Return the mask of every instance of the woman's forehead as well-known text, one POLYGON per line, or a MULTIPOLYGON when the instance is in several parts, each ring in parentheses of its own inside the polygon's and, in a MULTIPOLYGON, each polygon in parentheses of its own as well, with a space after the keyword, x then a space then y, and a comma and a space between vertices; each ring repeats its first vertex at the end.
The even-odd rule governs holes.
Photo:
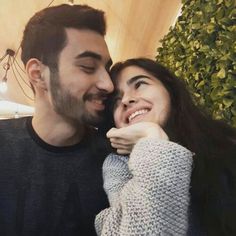
POLYGON ((115 85, 117 86, 121 84, 126 83, 131 79, 136 76, 144 76, 153 77, 152 75, 142 68, 137 66, 128 66, 120 71, 116 77, 114 81, 115 85))

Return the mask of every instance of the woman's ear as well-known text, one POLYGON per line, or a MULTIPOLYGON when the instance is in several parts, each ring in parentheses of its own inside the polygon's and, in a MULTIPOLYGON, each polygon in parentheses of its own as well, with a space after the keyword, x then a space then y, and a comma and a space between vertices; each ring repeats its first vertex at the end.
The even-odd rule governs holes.
POLYGON ((36 90, 38 89, 45 90, 46 92, 47 88, 47 84, 45 80, 46 79, 42 77, 44 67, 45 67, 39 60, 35 58, 32 58, 27 62, 26 67, 26 71, 29 78, 30 83, 33 85, 36 90))

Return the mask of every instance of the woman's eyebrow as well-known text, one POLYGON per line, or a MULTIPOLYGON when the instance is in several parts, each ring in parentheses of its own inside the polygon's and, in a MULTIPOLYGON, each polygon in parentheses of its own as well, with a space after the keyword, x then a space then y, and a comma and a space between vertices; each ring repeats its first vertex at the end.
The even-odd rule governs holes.
MULTIPOLYGON (((139 75, 135 76, 129 79, 126 83, 129 87, 131 85, 137 81, 139 79, 144 78, 151 79, 151 77, 144 75, 139 75)), ((122 94, 123 93, 122 90, 117 87, 113 93, 113 96, 117 96, 122 94)))
POLYGON ((152 79, 148 76, 144 75, 138 75, 136 76, 135 76, 131 78, 127 81, 127 85, 131 85, 132 84, 136 81, 141 78, 143 78, 152 79))

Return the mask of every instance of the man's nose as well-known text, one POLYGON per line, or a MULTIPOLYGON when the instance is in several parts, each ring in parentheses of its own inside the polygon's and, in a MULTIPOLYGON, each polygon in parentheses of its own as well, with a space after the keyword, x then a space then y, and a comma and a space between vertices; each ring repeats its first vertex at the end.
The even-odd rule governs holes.
POLYGON ((105 70, 100 76, 98 80, 96 85, 99 90, 103 90, 107 92, 108 93, 112 93, 114 89, 114 85, 108 72, 105 70))

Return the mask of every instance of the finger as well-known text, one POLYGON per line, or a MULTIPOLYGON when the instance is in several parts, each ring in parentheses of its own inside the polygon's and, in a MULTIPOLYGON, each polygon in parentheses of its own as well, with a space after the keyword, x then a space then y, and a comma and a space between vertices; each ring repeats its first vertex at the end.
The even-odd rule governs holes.
POLYGON ((130 145, 126 145, 118 143, 113 143, 112 141, 111 145, 112 147, 117 148, 126 148, 124 149, 132 148, 132 146, 130 145))
POLYGON ((106 134, 106 135, 108 138, 112 137, 116 137, 117 135, 116 134, 117 128, 111 128, 106 134))
POLYGON ((107 135, 108 138, 115 137, 123 137, 125 133, 126 135, 127 133, 127 127, 122 127, 124 128, 112 128, 108 131, 106 135, 107 135))
POLYGON ((132 150, 133 146, 131 145, 124 145, 115 143, 111 143, 111 146, 116 149, 123 149, 132 150))
POLYGON ((113 137, 108 139, 110 139, 110 142, 117 143, 119 143, 121 139, 119 138, 115 138, 113 137))
POLYGON ((113 143, 115 143, 123 145, 131 145, 134 143, 130 141, 132 140, 130 140, 126 139, 128 140, 121 138, 110 138, 110 142, 113 143))
POLYGON ((117 149, 117 153, 121 155, 127 155, 131 153, 131 151, 130 150, 122 149, 117 149))

